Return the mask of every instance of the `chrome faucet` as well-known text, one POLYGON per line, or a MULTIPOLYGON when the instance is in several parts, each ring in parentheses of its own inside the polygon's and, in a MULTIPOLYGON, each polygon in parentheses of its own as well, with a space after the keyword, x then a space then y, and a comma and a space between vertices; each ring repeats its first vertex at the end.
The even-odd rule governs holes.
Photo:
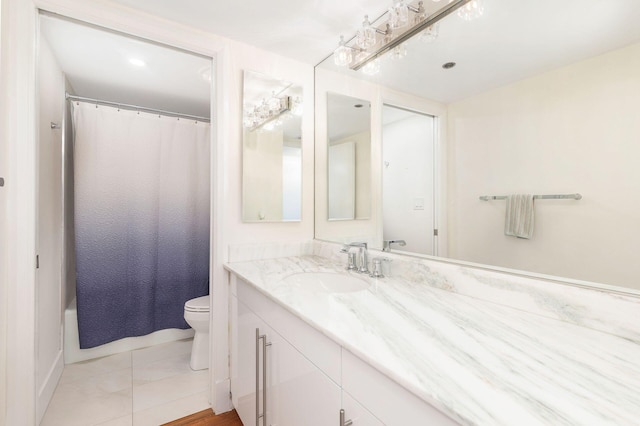
POLYGON ((383 251, 386 252, 390 252, 391 250, 391 244, 397 244, 400 246, 406 246, 406 241, 404 240, 384 240, 383 243, 383 251))
POLYGON ((359 249, 356 265, 353 265, 351 261, 351 257, 349 257, 349 264, 347 269, 354 269, 353 266, 357 266, 357 272, 362 273, 369 273, 368 266, 368 256, 367 247, 368 247, 366 242, 353 242, 355 243, 344 244, 341 250, 341 252, 350 254, 351 247, 358 247, 359 249))

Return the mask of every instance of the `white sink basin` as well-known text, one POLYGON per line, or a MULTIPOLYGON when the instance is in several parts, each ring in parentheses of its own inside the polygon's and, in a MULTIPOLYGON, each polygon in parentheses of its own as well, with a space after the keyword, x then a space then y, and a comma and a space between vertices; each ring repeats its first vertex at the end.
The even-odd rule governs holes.
POLYGON ((316 292, 335 293, 343 293, 360 291, 368 288, 371 284, 363 279, 346 274, 327 272, 309 272, 307 273, 297 273, 284 278, 281 282, 289 285, 293 285, 316 292))

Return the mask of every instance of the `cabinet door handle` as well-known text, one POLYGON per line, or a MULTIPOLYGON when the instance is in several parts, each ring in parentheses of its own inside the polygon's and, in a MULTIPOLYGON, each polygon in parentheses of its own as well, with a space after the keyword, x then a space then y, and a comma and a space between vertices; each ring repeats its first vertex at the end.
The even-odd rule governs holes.
POLYGON ((271 346, 271 342, 267 343, 266 335, 260 335, 259 328, 256 328, 256 426, 259 426, 260 417, 262 420, 263 426, 268 426, 267 419, 267 354, 266 347, 271 346), (262 363, 263 397, 262 396, 263 404, 263 414, 260 414, 259 400, 260 370, 260 340, 262 340, 262 353, 263 351, 262 363))
POLYGON ((351 426, 353 425, 353 421, 351 420, 345 420, 345 411, 346 410, 342 409, 340 411, 340 421, 339 425, 342 426, 351 426))

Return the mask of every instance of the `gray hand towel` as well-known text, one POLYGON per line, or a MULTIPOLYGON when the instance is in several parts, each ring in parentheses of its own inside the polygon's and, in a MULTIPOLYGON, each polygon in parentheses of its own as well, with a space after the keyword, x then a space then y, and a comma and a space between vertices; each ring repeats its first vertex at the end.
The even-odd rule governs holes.
POLYGON ((531 239, 534 227, 534 199, 532 194, 512 194, 507 197, 506 204, 505 227, 505 235, 526 239, 531 239))

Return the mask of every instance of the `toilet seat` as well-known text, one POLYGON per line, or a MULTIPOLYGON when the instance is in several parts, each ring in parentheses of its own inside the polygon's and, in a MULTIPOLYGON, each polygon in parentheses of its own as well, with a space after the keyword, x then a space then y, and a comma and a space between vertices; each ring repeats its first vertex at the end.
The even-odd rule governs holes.
POLYGON ((187 312, 210 312, 210 295, 204 296, 189 300, 185 304, 183 309, 187 312))

